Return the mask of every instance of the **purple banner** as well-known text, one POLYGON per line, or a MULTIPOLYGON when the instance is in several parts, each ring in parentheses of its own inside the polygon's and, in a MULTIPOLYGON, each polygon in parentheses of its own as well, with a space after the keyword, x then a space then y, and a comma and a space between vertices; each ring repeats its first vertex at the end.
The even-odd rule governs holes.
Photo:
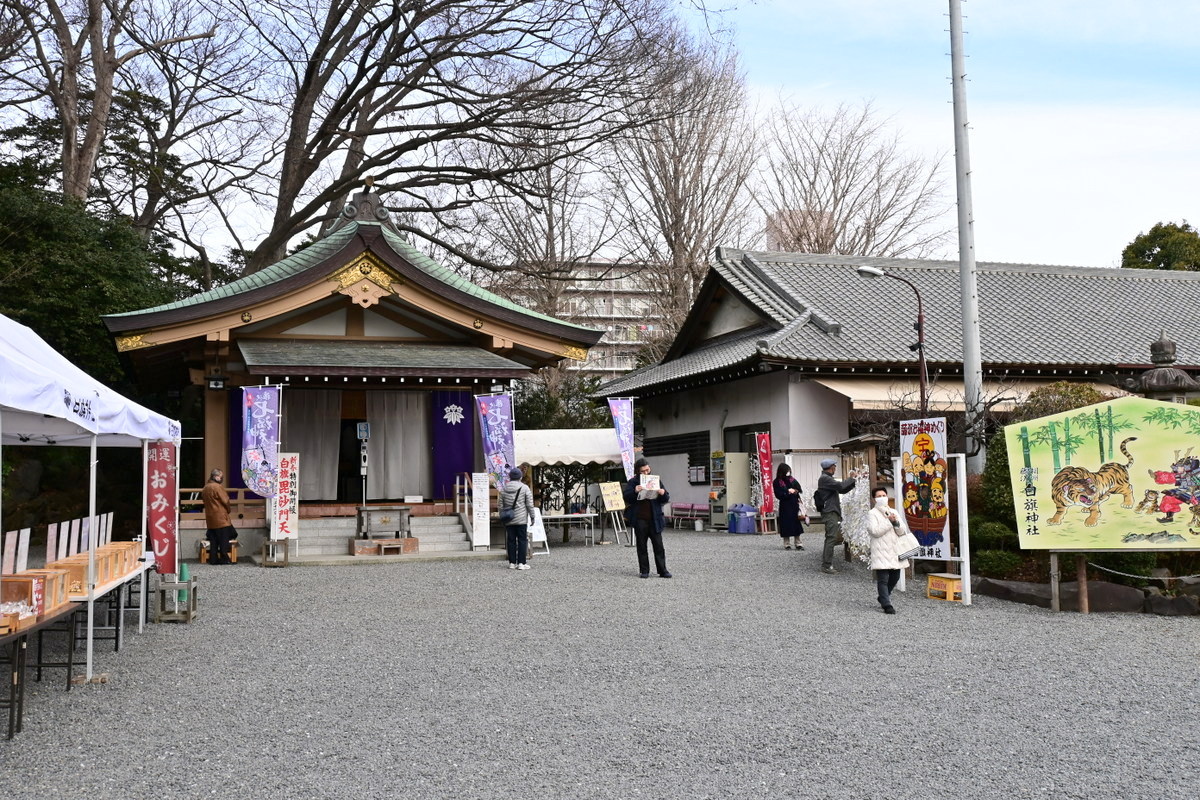
POLYGON ((510 394, 496 394, 476 397, 486 468, 497 488, 502 488, 507 479, 507 473, 515 464, 513 432, 512 398, 510 394))
POLYGON ((633 399, 629 398, 607 398, 621 452, 626 481, 634 476, 633 466, 634 462, 633 399))
POLYGON ((274 497, 277 492, 277 466, 279 394, 279 387, 245 387, 243 391, 242 409, 243 413, 241 459, 242 476, 247 488, 264 497, 274 497))
POLYGON ((455 474, 472 472, 474 465, 474 448, 473 431, 468 420, 468 411, 472 403, 472 395, 465 391, 433 391, 432 396, 432 458, 433 496, 439 499, 452 498, 455 474))

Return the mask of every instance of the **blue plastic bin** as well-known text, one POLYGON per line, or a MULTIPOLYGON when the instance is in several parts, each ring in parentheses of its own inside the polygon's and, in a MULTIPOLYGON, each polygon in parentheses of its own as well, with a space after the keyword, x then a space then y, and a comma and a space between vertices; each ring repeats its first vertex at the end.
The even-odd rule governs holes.
POLYGON ((758 511, 756 507, 744 504, 738 504, 731 507, 728 516, 728 529, 729 533, 746 534, 755 534, 755 521, 758 511))

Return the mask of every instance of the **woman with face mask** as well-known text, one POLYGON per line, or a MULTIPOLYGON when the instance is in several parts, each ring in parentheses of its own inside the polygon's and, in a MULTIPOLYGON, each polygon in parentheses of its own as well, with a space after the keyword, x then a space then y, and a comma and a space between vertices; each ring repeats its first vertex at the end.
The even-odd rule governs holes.
POLYGON ((873 506, 868 514, 868 527, 870 535, 870 567, 873 571, 876 579, 879 602, 885 614, 896 614, 891 601, 891 594, 899 580, 900 570, 909 566, 908 560, 900 560, 898 546, 900 537, 907 532, 902 515, 889 506, 886 487, 877 487, 873 492, 873 506))
POLYGON ((792 475, 790 466, 782 462, 778 467, 775 479, 772 485, 774 495, 778 502, 777 507, 778 530, 787 550, 792 549, 793 539, 796 551, 804 549, 800 542, 800 536, 804 529, 803 524, 808 522, 808 517, 801 507, 802 487, 792 475))

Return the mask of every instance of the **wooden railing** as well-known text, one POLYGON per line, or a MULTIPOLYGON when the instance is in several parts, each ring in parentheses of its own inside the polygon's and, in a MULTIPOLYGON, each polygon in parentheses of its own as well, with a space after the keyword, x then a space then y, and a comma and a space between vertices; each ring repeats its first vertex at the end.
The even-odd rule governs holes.
MULTIPOLYGON (((265 501, 260 498, 249 498, 250 490, 242 488, 227 488, 231 506, 230 515, 232 519, 259 517, 265 516, 265 501)), ((179 507, 181 516, 202 516, 204 511, 201 496, 202 489, 190 488, 180 488, 180 494, 179 507)))

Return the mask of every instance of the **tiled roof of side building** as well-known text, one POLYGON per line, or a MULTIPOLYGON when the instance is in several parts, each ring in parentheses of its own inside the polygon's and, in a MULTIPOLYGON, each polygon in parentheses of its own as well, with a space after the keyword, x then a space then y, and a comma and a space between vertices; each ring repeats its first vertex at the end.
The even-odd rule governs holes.
MULTIPOLYGON (((918 358, 909 346, 915 342, 916 299, 911 288, 895 280, 862 278, 855 268, 875 265, 910 281, 921 291, 925 321, 926 356, 930 363, 962 363, 961 291, 958 262, 718 249, 713 269, 738 293, 773 319, 777 328, 766 337, 765 359, 812 363, 914 364, 918 358)), ((1200 366, 1200 327, 1190 322, 1200 316, 1200 273, 993 263, 980 263, 977 270, 982 356, 984 364, 1034 369, 1045 367, 1100 368, 1148 366, 1149 344, 1163 331, 1177 343, 1180 366, 1200 366)), ((755 355, 753 344, 762 334, 747 334, 748 351, 741 346, 742 339, 729 339, 625 376, 601 388, 608 394, 655 386, 731 365, 755 355)))

